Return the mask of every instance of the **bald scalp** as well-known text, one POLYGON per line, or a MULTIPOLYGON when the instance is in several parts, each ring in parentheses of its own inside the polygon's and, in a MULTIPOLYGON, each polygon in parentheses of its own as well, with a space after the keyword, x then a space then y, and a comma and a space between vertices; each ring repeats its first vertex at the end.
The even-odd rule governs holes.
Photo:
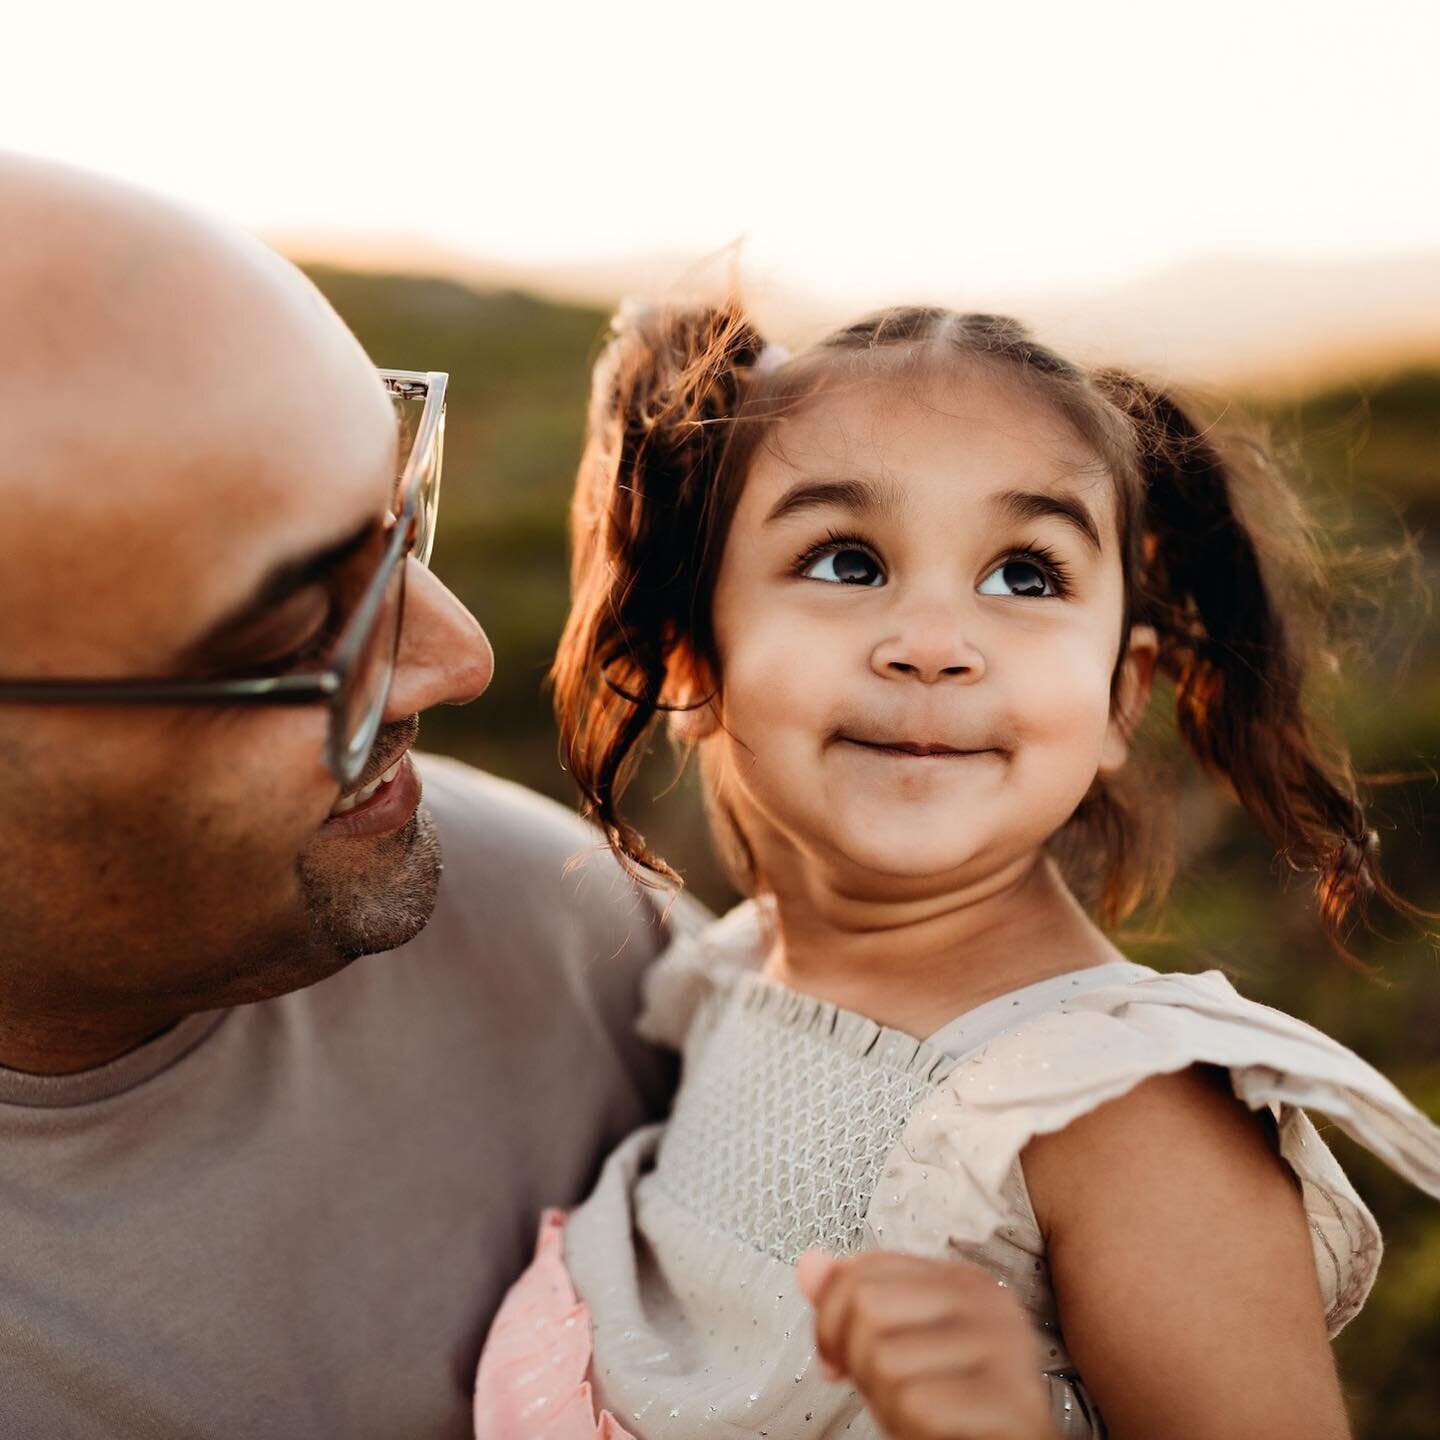
MULTIPOLYGON (((58 366, 83 379, 87 370, 142 388, 169 375, 169 360, 209 366, 244 357, 251 321, 283 323, 287 310, 302 335, 306 320, 329 311, 325 301, 289 263, 243 232, 218 227, 160 199, 102 177, 0 153, 0 192, 7 222, 0 254, 0 322, 25 335, 30 344, 6 350, 6 374, 15 382, 45 384, 58 366), (113 368, 117 358, 129 362, 129 374, 117 377, 113 368)), ((334 344, 333 312, 308 338, 334 344)))
POLYGON ((191 619, 224 612, 277 556, 334 539, 384 507, 395 468, 395 414, 369 359, 317 290, 295 267, 251 237, 210 224, 147 194, 51 164, 0 155, 0 333, 7 337, 0 359, 0 554, 7 604, 0 608, 0 669, 9 674, 137 674, 164 664, 191 619))

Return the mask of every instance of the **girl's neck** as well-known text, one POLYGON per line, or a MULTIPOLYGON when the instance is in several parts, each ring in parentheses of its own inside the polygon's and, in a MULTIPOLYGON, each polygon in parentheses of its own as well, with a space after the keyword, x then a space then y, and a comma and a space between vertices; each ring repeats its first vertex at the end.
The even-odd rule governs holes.
POLYGON ((767 978, 922 1038, 982 1002, 1052 975, 1124 958, 1085 913, 1048 857, 1041 853, 966 890, 924 900, 882 902, 830 894, 798 893, 779 886, 774 900, 778 935, 762 970, 767 978))

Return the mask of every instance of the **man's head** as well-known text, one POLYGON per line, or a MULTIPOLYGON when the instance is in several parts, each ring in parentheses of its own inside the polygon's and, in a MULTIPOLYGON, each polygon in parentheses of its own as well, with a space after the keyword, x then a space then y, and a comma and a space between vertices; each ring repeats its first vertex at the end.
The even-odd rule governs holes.
MULTIPOLYGON (((0 575, 0 673, 9 678, 270 674, 332 632, 390 502, 399 460, 394 405, 357 342, 302 274, 261 245, 89 176, 0 158, 0 336, 0 575), (281 595, 272 583, 330 555, 334 564, 281 595)), ((423 809, 393 829, 328 822, 341 791, 325 767, 326 707, 0 707, 0 915, 0 1028, 33 1014, 65 1033, 147 1031, 188 1012, 261 998, 308 984, 358 955, 402 944, 429 918, 439 875, 438 845, 423 809)), ((395 685, 362 787, 388 769, 414 739, 420 709, 474 698, 488 683, 492 657, 480 627, 429 573, 411 561, 395 685)))

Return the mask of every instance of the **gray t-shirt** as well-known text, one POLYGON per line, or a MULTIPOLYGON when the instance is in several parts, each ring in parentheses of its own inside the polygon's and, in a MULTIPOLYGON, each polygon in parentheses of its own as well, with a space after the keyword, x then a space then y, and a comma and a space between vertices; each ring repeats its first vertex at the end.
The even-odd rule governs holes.
MULTIPOLYGON (((654 898, 630 884, 605 853, 564 874, 567 859, 595 845, 595 833, 561 807, 508 783, 431 756, 422 766, 428 803, 440 829, 445 865, 437 909, 427 929, 400 950, 364 958, 310 988, 251 1006, 194 1016, 118 1061, 78 1075, 38 1078, 0 1069, 0 1436, 35 1440, 296 1437, 397 1440, 468 1436, 473 1373, 483 1335, 504 1291, 529 1258, 540 1208, 579 1200, 616 1140, 665 1107, 672 1078, 666 1062, 632 1036, 639 973, 666 941, 654 898)), ((671 929, 696 923, 699 908, 685 903, 670 915, 671 929)))

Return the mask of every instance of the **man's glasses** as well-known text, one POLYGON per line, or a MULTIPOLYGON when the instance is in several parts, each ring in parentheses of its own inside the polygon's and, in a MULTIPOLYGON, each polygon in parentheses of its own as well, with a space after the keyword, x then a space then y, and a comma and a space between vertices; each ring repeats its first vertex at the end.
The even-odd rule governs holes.
POLYGON ((136 704, 287 705, 325 702, 330 719, 325 762, 342 789, 349 790, 363 773, 383 717, 394 673, 403 616, 407 558, 427 566, 433 547, 441 477, 447 374, 382 369, 379 374, 406 423, 419 409, 408 454, 396 483, 389 526, 378 565, 358 595, 321 668, 309 672, 208 680, 179 678, 91 679, 0 679, 0 702, 47 704, 136 704))

